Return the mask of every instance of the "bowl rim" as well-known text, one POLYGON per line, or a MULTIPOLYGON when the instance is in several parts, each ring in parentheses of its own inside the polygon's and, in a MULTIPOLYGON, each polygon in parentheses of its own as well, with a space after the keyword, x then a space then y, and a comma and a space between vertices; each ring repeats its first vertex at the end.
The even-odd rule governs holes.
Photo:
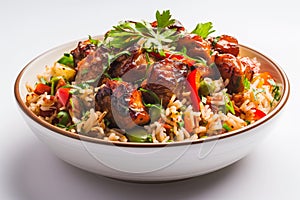
POLYGON ((283 80, 282 84, 284 88, 283 93, 278 103, 274 109, 263 118, 247 126, 237 130, 210 137, 197 139, 198 140, 186 140, 177 142, 163 143, 146 143, 130 142, 108 141, 99 138, 95 138, 71 132, 55 126, 41 119, 32 112, 25 104, 24 99, 21 98, 20 89, 20 85, 21 79, 26 70, 30 67, 30 65, 41 57, 51 53, 53 51, 62 48, 67 45, 74 44, 82 40, 76 40, 57 46, 46 51, 37 56, 28 63, 23 68, 18 74, 14 84, 14 95, 18 105, 23 113, 33 121, 39 125, 53 132, 67 137, 71 139, 80 140, 87 142, 102 144, 107 145, 112 145, 127 147, 146 147, 150 148, 170 146, 186 145, 189 144, 191 145, 206 142, 225 139, 231 137, 247 133, 248 130, 254 129, 263 124, 269 121, 277 115, 281 111, 288 100, 290 95, 290 85, 289 80, 286 74, 282 68, 276 63, 271 59, 260 52, 249 47, 241 44, 239 46, 258 55, 266 60, 272 64, 277 70, 280 74, 280 76, 283 80))

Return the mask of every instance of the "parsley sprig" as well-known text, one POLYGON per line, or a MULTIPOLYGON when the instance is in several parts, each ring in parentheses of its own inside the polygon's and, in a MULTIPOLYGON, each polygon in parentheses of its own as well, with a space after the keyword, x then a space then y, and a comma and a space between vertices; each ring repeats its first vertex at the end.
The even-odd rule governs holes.
POLYGON ((177 32, 176 28, 167 28, 171 25, 175 23, 175 20, 171 18, 171 15, 169 10, 161 12, 157 11, 156 14, 157 27, 153 27, 149 22, 144 21, 140 22, 136 22, 128 21, 121 22, 111 30, 105 34, 104 43, 110 47, 119 48, 126 48, 136 43, 140 44, 147 52, 154 52, 158 53, 162 56, 165 56, 164 50, 171 50, 175 48, 174 44, 178 39, 180 37, 180 33, 177 32))
POLYGON ((156 13, 157 27, 160 28, 167 28, 169 26, 173 25, 175 23, 175 19, 171 19, 171 17, 170 10, 166 10, 161 13, 158 10, 156 13))
POLYGON ((211 22, 207 22, 205 23, 198 23, 196 27, 191 33, 192 33, 196 34, 200 36, 204 39, 206 39, 208 36, 209 35, 214 32, 216 31, 212 29, 213 27, 212 23, 211 22))

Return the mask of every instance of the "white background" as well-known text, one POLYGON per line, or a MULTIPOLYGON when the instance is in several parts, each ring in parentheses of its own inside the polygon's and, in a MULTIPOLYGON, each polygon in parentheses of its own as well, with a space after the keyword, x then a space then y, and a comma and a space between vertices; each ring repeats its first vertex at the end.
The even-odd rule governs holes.
POLYGON ((191 1, 185 0, 175 1, 143 0, 135 1, 131 0, 123 1, 109 0, 105 1, 87 0, 62 0, 34 1, 0 0, 0 55, 1 59, 0 86, 1 95, 0 110, 0 199, 7 200, 58 200, 129 199, 133 200, 138 199, 250 199, 300 199, 300 147, 299 114, 300 38, 300 24, 298 20, 300 16, 298 2, 294 0, 276 1, 251 0, 247 1, 234 1, 230 0, 216 1, 191 1), (289 77, 291 84, 291 93, 289 101, 282 115, 280 124, 269 135, 253 152, 240 161, 226 168, 210 174, 183 181, 160 184, 142 184, 130 183, 109 179, 86 172, 69 165, 54 156, 43 143, 38 140, 23 121, 15 101, 13 91, 13 85, 18 72, 31 60, 41 53, 58 45, 90 35, 96 35, 103 34, 120 20, 130 19, 135 20, 153 20, 157 9, 170 9, 173 17, 179 19, 190 31, 199 22, 212 21, 217 31, 216 35, 224 33, 237 37, 241 43, 260 51, 282 66, 289 77))

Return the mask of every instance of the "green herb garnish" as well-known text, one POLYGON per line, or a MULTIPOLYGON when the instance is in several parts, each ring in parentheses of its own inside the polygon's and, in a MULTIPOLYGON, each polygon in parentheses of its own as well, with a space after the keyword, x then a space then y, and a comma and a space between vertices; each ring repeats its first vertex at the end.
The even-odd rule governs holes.
POLYGON ((179 51, 171 51, 171 53, 175 54, 182 55, 186 58, 190 60, 195 61, 195 63, 200 63, 206 66, 207 66, 207 61, 204 59, 200 57, 194 58, 191 57, 187 55, 187 50, 185 46, 179 51))
POLYGON ((51 86, 51 83, 47 82, 44 77, 41 77, 40 79, 41 83, 45 84, 46 85, 51 86))
POLYGON ((257 100, 257 95, 261 93, 264 93, 265 91, 265 90, 261 88, 255 89, 253 88, 252 90, 254 95, 254 99, 257 100))
POLYGON ((273 99, 271 103, 271 107, 272 107, 274 100, 279 101, 281 97, 280 88, 278 85, 276 85, 275 81, 272 79, 268 79, 268 81, 271 85, 273 87, 272 91, 273 99))
POLYGON ((52 77, 50 81, 51 83, 51 95, 54 96, 56 92, 55 89, 57 88, 55 88, 59 80, 63 78, 64 77, 58 76, 54 76, 56 77, 52 77))
POLYGON ((174 24, 175 23, 175 19, 171 19, 171 17, 170 10, 166 10, 161 13, 158 10, 156 13, 157 27, 160 28, 165 28, 169 26, 174 24))
POLYGON ((138 31, 135 25, 135 23, 127 21, 123 22, 120 22, 119 25, 113 27, 113 29, 106 33, 105 36, 104 40, 104 44, 110 47, 119 48, 126 48, 130 46, 131 46, 142 38, 142 34, 138 31))
POLYGON ((179 121, 181 122, 177 122, 177 123, 180 128, 184 127, 184 121, 179 121))
POLYGON ((119 25, 112 27, 114 28, 105 34, 104 44, 109 47, 120 48, 126 48, 131 46, 136 43, 139 43, 145 51, 158 53, 162 56, 165 56, 164 49, 174 49, 175 47, 171 45, 179 38, 180 34, 178 34, 176 28, 172 29, 166 28, 176 22, 171 18, 170 11, 168 10, 161 13, 157 12, 156 13, 157 27, 153 27, 149 22, 141 21, 143 22, 137 22, 127 21, 119 23, 119 25))
POLYGON ((204 39, 208 37, 208 35, 209 35, 214 32, 216 31, 211 29, 213 28, 213 27, 211 22, 206 22, 208 23, 198 23, 196 27, 191 33, 197 34, 197 35, 202 37, 204 39))
POLYGON ((230 131, 231 129, 231 128, 228 124, 224 123, 222 126, 226 131, 230 131))
POLYGON ((90 43, 95 45, 97 47, 101 44, 100 40, 96 39, 93 39, 89 34, 88 38, 89 36, 89 41, 90 43))
POLYGON ((229 95, 226 93, 225 94, 225 106, 226 112, 230 112, 235 115, 235 112, 233 104, 231 100, 230 99, 229 95))
POLYGON ((74 63, 73 56, 69 53, 64 53, 63 57, 60 58, 57 62, 64 65, 68 66, 72 68, 74 68, 74 63))
POLYGON ((251 84, 247 77, 244 77, 243 80, 243 84, 245 89, 248 90, 250 89, 250 86, 251 84))
POLYGON ((153 99, 155 103, 156 104, 160 104, 161 103, 159 98, 156 93, 153 92, 153 91, 142 88, 140 88, 138 89, 142 92, 148 93, 153 99))

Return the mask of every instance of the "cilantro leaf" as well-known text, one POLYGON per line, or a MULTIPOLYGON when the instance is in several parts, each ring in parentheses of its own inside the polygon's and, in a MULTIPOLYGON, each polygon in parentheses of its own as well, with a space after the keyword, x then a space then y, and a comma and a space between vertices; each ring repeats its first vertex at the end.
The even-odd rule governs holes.
POLYGON ((171 19, 171 17, 170 10, 165 10, 167 11, 162 11, 162 12, 161 14, 158 10, 156 13, 157 27, 160 28, 165 28, 175 23, 175 19, 171 19))
POLYGON ((204 39, 207 38, 208 35, 216 31, 211 29, 213 28, 213 27, 211 22, 206 22, 208 23, 198 23, 196 27, 191 33, 192 33, 196 34, 200 36, 204 39))

